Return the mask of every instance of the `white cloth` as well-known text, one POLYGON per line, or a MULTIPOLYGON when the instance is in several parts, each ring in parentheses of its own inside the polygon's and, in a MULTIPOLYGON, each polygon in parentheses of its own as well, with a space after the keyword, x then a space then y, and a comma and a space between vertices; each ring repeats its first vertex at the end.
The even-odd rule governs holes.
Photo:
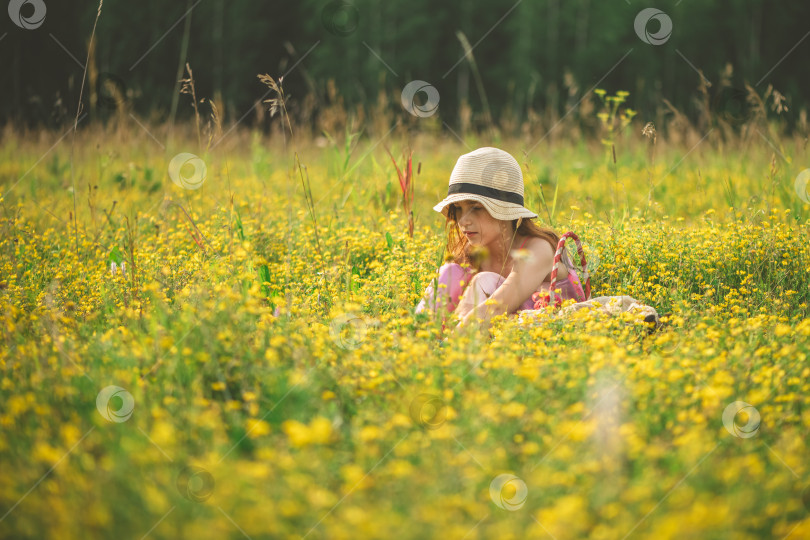
MULTIPOLYGON (((559 309, 552 312, 553 317, 563 316, 582 309, 589 308, 596 309, 598 313, 612 316, 616 316, 623 312, 628 312, 639 315, 640 319, 652 314, 657 324, 659 320, 657 311, 651 306, 644 304, 632 297, 628 296, 600 296, 559 309)), ((518 312, 518 317, 520 322, 530 321, 534 318, 539 310, 527 310, 518 312)))

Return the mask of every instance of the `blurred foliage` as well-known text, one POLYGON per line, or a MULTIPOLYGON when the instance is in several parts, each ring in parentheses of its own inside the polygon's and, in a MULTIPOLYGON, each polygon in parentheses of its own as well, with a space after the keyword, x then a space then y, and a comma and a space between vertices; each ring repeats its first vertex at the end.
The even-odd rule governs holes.
MULTIPOLYGON (((234 122, 248 112, 266 91, 256 79, 257 73, 287 74, 284 85, 292 100, 290 114, 301 121, 312 122, 337 99, 350 112, 361 106, 369 117, 382 94, 388 96, 386 107, 399 108, 399 91, 412 79, 426 80, 440 90, 440 118, 455 126, 464 121, 464 107, 472 107, 472 128, 481 128, 483 102, 455 31, 461 31, 471 42, 493 117, 499 123, 532 119, 533 110, 563 115, 597 84, 611 93, 626 89, 633 98, 632 106, 644 119, 660 121, 664 98, 694 121, 703 109, 697 89, 702 75, 713 84, 710 93, 719 109, 727 105, 723 92, 728 88, 744 92, 746 82, 761 91, 769 84, 783 94, 792 113, 785 116, 786 125, 794 128, 810 91, 804 63, 810 45, 802 22, 810 18, 809 3, 789 2, 774 9, 763 0, 686 2, 663 0, 656 5, 672 19, 673 33, 664 45, 647 45, 635 34, 633 22, 641 7, 622 2, 571 1, 517 2, 511 0, 430 2, 426 0, 390 1, 355 0, 352 4, 316 0, 227 3, 223 0, 176 2, 145 0, 134 3, 105 1, 98 25, 84 99, 91 113, 110 116, 103 107, 96 111, 91 105, 104 102, 105 78, 114 82, 136 114, 164 118, 172 108, 179 65, 189 62, 198 78, 198 95, 223 100, 225 122, 234 122), (187 14, 190 7, 187 54, 181 59, 187 14), (98 88, 103 99, 92 97, 98 88)), ((89 0, 67 3, 49 2, 46 22, 36 30, 24 30, 13 25, 7 16, 2 18, 0 60, 8 75, 0 80, 0 118, 57 126, 74 117, 91 28, 99 4, 89 0)), ((182 103, 177 118, 190 118, 193 109, 182 103)), ((261 120, 251 113, 244 121, 250 124, 261 120)))

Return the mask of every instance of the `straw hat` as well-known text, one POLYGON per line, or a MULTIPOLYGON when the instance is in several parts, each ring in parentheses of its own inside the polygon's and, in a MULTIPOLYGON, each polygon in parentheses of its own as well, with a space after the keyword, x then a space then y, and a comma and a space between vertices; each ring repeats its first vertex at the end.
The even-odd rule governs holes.
POLYGON ((524 182, 520 165, 508 152, 492 147, 482 147, 459 157, 450 177, 447 197, 432 208, 447 217, 450 204, 464 200, 472 200, 480 202, 495 219, 510 220, 521 218, 537 218, 536 214, 524 207, 524 182))

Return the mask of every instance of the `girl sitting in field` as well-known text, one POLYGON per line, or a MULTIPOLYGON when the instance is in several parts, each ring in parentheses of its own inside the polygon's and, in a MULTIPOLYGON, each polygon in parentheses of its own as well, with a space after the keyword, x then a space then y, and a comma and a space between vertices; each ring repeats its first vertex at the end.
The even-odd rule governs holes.
MULTIPOLYGON (((456 328, 461 329, 478 318, 484 329, 488 328, 490 319, 495 316, 534 308, 533 294, 538 291, 544 296, 549 290, 555 252, 560 237, 552 230, 538 226, 532 219, 538 216, 524 207, 524 183, 520 165, 510 154, 497 148, 483 147, 460 157, 451 173, 447 197, 433 208, 445 216, 448 233, 447 251, 452 259, 439 269, 437 293, 430 284, 415 312, 422 312, 429 308, 435 312, 442 311, 443 323, 451 312, 460 320, 456 328)), ((555 289, 559 289, 563 299, 574 298, 579 302, 587 300, 578 276, 564 248, 555 289)))

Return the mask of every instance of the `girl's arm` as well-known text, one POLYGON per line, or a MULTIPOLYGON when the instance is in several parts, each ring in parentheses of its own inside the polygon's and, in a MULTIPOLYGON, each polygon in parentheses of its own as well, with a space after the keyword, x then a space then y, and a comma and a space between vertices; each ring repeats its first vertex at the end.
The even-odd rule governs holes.
POLYGON ((490 319, 497 315, 516 312, 520 305, 529 298, 540 287, 543 277, 548 274, 553 266, 554 252, 550 244, 542 239, 538 239, 529 242, 526 247, 529 252, 529 256, 524 258, 515 258, 513 268, 506 280, 500 285, 490 297, 479 304, 466 315, 462 319, 456 329, 460 329, 479 319, 482 323, 484 328, 488 328, 490 319))

